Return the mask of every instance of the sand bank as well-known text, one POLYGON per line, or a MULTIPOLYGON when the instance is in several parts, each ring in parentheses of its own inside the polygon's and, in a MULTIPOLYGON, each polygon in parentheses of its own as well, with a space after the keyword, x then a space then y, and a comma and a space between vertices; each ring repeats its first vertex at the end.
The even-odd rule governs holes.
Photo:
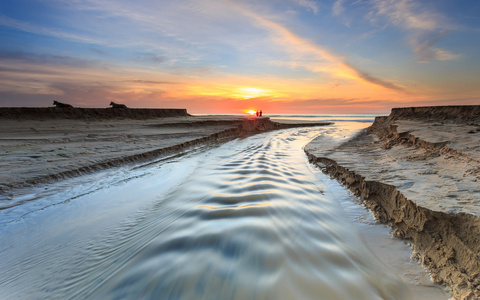
MULTIPOLYGON (((197 147, 224 142, 240 136, 271 130, 306 125, 298 124, 281 124, 273 122, 266 118, 254 118, 223 116, 191 116, 184 110, 174 110, 180 116, 169 117, 173 110, 148 110, 143 109, 119 115, 116 111, 127 111, 131 109, 76 109, 36 108, 23 109, 5 108, 0 110, 0 192, 6 201, 2 201, 0 208, 9 207, 9 194, 12 189, 30 186, 79 175, 128 163, 160 159, 164 157, 193 149, 197 147), (86 112, 85 118, 80 118, 80 112, 86 112), (167 113, 162 118, 158 116, 167 113)), ((326 125, 327 123, 315 124, 326 125)))
POLYGON ((393 109, 389 117, 378 117, 374 124, 357 137, 332 149, 325 148, 313 141, 305 149, 311 161, 318 165, 327 173, 338 179, 352 191, 363 199, 365 205, 373 211, 377 219, 392 226, 394 235, 409 240, 414 248, 414 254, 430 272, 434 281, 448 285, 451 289, 455 299, 480 299, 480 258, 480 106, 451 106, 449 107, 430 107, 393 109))
POLYGON ((72 108, 74 107, 68 108, 45 107, 41 108, 25 107, 4 107, 0 109, 0 119, 13 119, 32 120, 67 119, 79 119, 83 120, 88 119, 92 120, 121 119, 146 119, 168 117, 180 117, 189 115, 186 109, 160 109, 122 108, 72 108))

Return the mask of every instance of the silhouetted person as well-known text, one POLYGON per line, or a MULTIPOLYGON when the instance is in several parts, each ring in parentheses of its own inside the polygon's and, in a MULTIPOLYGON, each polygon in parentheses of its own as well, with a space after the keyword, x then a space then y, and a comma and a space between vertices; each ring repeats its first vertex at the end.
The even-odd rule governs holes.
POLYGON ((256 117, 260 116, 259 115, 259 111, 257 109, 256 113, 256 117))
POLYGON ((73 106, 69 104, 65 103, 62 103, 57 101, 53 101, 53 104, 58 108, 72 108, 73 106))
POLYGON ((262 116, 262 110, 260 110, 259 115, 261 118, 262 116))

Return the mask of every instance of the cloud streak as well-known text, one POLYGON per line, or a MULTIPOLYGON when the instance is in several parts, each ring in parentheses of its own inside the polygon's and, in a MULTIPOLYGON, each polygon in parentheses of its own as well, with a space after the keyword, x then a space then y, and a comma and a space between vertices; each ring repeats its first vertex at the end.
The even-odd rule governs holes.
POLYGON ((3 0, 5 9, 0 14, 0 91, 5 97, 0 99, 0 104, 21 99, 34 103, 34 98, 43 99, 53 97, 82 106, 103 107, 104 101, 116 99, 133 107, 184 107, 198 111, 229 110, 261 102, 263 107, 310 111, 328 106, 349 109, 353 107, 387 107, 389 103, 413 103, 408 101, 432 101, 432 97, 455 99, 455 93, 465 98, 478 93, 479 64, 475 52, 475 15, 473 9, 460 8, 453 14, 460 29, 469 28, 455 37, 455 50, 463 56, 456 64, 442 62, 458 59, 459 55, 448 48, 454 27, 445 21, 450 12, 435 13, 432 7, 439 11, 448 5, 432 1, 408 0, 358 0, 354 1, 282 0, 268 1, 246 0, 189 0, 167 1, 143 0, 64 0, 36 1, 35 12, 14 0, 3 0), (462 25, 460 19, 466 14, 470 18, 462 25), (412 56, 420 62, 430 62, 430 65, 414 63, 412 56))
POLYGON ((300 58, 291 63, 292 65, 301 66, 314 72, 319 72, 326 73, 336 78, 351 80, 362 83, 368 83, 398 92, 405 92, 404 88, 401 86, 376 77, 366 72, 354 67, 350 64, 344 61, 345 56, 338 55, 325 48, 297 35, 281 24, 270 20, 242 6, 235 4, 240 12, 255 20, 258 25, 268 29, 271 33, 275 42, 285 48, 295 57, 300 58), (305 58, 302 61, 301 57, 305 58))
POLYGON ((50 36, 62 39, 71 41, 91 44, 106 45, 104 41, 87 36, 75 34, 56 29, 43 26, 35 25, 10 18, 4 15, 0 15, 0 25, 31 33, 47 36, 50 36))
POLYGON ((358 77, 366 81, 367 82, 380 86, 384 87, 384 88, 400 92, 405 93, 406 91, 404 87, 387 81, 376 77, 366 72, 356 68, 350 64, 346 62, 342 63, 355 72, 358 77))
POLYGON ((318 6, 316 2, 311 0, 292 0, 301 6, 305 7, 309 9, 316 14, 317 14, 319 10, 318 6))
POLYGON ((343 7, 344 0, 336 0, 332 8, 333 14, 336 16, 338 16, 342 14, 345 10, 344 5, 343 7))
POLYGON ((438 48, 434 48, 434 45, 443 39, 448 30, 443 16, 430 11, 423 7, 418 3, 412 0, 373 0, 377 16, 384 16, 395 26, 405 29, 409 35, 410 44, 419 61, 439 60, 444 61, 457 59, 460 55, 454 54, 447 50, 438 48))

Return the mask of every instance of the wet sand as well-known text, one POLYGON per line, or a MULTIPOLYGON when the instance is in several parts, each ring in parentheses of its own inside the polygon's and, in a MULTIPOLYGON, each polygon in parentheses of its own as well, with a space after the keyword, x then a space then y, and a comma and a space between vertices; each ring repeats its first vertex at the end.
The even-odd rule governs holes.
POLYGON ((171 148, 186 143, 211 136, 229 129, 236 129, 243 120, 236 118, 220 118, 183 116, 140 120, 124 119, 83 119, 48 119, 34 120, 0 119, 0 171, 0 190, 7 191, 12 188, 30 185, 76 175, 141 159, 174 153, 176 149, 171 148), (162 153, 162 149, 172 150, 162 153))
MULTIPOLYGON (((132 162, 160 159, 196 147, 215 144, 246 134, 281 128, 267 118, 255 120, 228 116, 198 116, 194 117, 186 115, 160 118, 120 119, 116 118, 102 119, 95 118, 79 119, 58 118, 54 119, 35 118, 27 120, 11 118, 0 118, 0 167, 0 191, 4 196, 6 207, 10 190, 21 187, 28 187, 43 183, 132 162)), ((392 156, 394 152, 385 155, 379 152, 389 150, 401 144, 386 149, 384 137, 392 133, 382 135, 378 133, 389 126, 372 127, 369 131, 353 140, 336 138, 332 143, 318 145, 314 141, 306 148, 307 152, 316 157, 334 158, 351 167, 356 165, 363 172, 362 176, 381 176, 395 172, 391 178, 398 179, 399 172, 404 172, 408 175, 416 175, 415 171, 407 171, 403 163, 395 168, 384 161, 376 165, 382 169, 375 169, 375 163, 378 158, 392 156)), ((459 145, 457 151, 464 150, 465 154, 475 155, 475 149, 468 143, 468 139, 462 138, 451 144, 459 145)), ((411 177, 405 176, 410 184, 403 185, 407 194, 415 186, 428 186, 429 182, 423 182, 411 177)), ((406 128, 419 127, 415 120, 395 120, 395 127, 403 124, 406 128)), ((430 269, 428 251, 418 250, 417 255, 424 264, 430 269)), ((455 209, 460 207, 426 199, 426 203, 435 203, 439 207, 448 205, 448 209, 455 209)), ((398 236, 411 239, 408 232, 397 228, 396 232, 398 236)), ((438 275, 433 271, 435 282, 449 282, 438 275)), ((475 125, 468 125, 469 136, 477 132, 475 125)), ((445 125, 445 128, 463 128, 461 123, 451 123, 456 126, 445 125)), ((285 127, 304 126, 308 124, 290 124, 285 127)), ((438 131, 434 143, 445 143, 436 141, 442 136, 438 131)), ((410 145, 405 145, 410 153, 416 149, 410 145)), ((412 160, 412 166, 418 166, 417 162, 426 159, 412 160)), ((461 136, 455 130, 451 138, 461 136)), ((384 215, 376 213, 376 217, 381 219, 384 215)), ((476 168, 470 168, 469 174, 474 172, 476 168)), ((454 295, 466 295, 465 288, 462 293, 454 295)), ((457 267, 459 271, 466 271, 461 267, 457 267)), ((468 283, 464 284, 460 286, 473 286, 468 283)), ((392 160, 399 163, 399 157, 392 160)), ((403 214, 397 210, 394 214, 403 214)), ((446 259, 455 266, 451 259, 446 259)), ((430 136, 428 131, 423 135, 430 136)), ((398 153, 406 153, 399 149, 398 153)), ((443 165, 448 167, 449 161, 443 165)), ((475 192, 473 187, 470 193, 475 192)))
POLYGON ((480 298, 479 279, 480 269, 479 258, 480 246, 478 242, 480 229, 480 106, 467 106, 465 107, 434 107, 394 109, 389 117, 378 117, 373 125, 364 131, 355 138, 334 147, 326 148, 315 140, 305 148, 311 161, 319 166, 327 173, 336 178, 362 199, 365 205, 371 209, 378 220, 391 225, 395 236, 408 240, 414 248, 414 256, 430 271, 434 282, 445 284, 451 288, 455 299, 476 299, 480 298))
MULTIPOLYGON (((303 126, 303 124, 282 124, 270 121, 268 117, 263 118, 230 116, 191 116, 184 110, 163 110, 129 109, 125 112, 121 109, 102 109, 8 108, 0 108, 0 191, 6 200, 0 207, 8 207, 9 190, 37 185, 134 162, 156 160, 191 150, 197 147, 207 147, 242 136, 276 129, 303 126)), ((315 125, 328 125, 328 123, 319 123, 315 125)))
MULTIPOLYGON (((208 284, 204 294, 214 298, 220 293, 229 299, 228 287, 244 287, 253 297, 237 297, 242 299, 271 294, 273 298, 298 299, 362 299, 447 299, 438 296, 422 297, 417 289, 411 289, 413 296, 409 297, 404 284, 375 259, 360 239, 361 236, 349 222, 335 198, 341 193, 347 200, 352 198, 344 188, 309 165, 302 151, 303 145, 321 132, 328 132, 331 139, 340 136, 348 139, 349 133, 342 124, 331 126, 274 132, 236 140, 214 149, 192 152, 181 158, 175 158, 138 168, 138 164, 98 172, 48 185, 48 191, 41 185, 33 201, 2 211, 4 230, 2 252, 4 258, 1 269, 9 280, 1 284, 6 298, 28 295, 34 298, 88 298, 83 294, 101 297, 106 293, 145 291, 149 288, 163 286, 162 295, 175 290, 188 295, 196 292, 197 284, 188 284, 197 280, 208 284), (216 273, 233 275, 223 277, 222 282, 214 286, 216 273), (228 266, 229 272, 211 271, 204 262, 222 271, 228 266), (115 275, 97 290, 98 282, 115 275), (270 262, 264 265, 258 255, 270 262), (378 294, 376 289, 383 297, 374 297, 370 293, 378 294), (267 292, 259 294, 257 286, 267 292), (348 296, 335 297, 331 293, 348 296), (332 192, 331 185, 339 189, 332 192), (347 254, 347 261, 340 258, 347 254)), ((396 248, 388 247, 389 257, 399 258, 396 248)), ((377 236, 378 230, 367 232, 366 237, 377 236)), ((388 245, 401 242, 386 237, 388 245)), ((420 283, 422 290, 437 288, 420 283)), ((368 245, 379 244, 369 238, 368 245)), ((386 248, 382 241, 378 247, 386 248)))

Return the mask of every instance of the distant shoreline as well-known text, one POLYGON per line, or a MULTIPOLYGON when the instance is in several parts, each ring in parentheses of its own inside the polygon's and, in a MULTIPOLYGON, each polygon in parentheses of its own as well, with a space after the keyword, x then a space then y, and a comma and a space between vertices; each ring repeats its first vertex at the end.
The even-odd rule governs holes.
POLYGON ((37 120, 60 119, 97 119, 101 120, 116 119, 131 119, 142 120, 166 117, 177 117, 190 116, 185 109, 165 109, 137 108, 79 108, 75 107, 71 108, 43 107, 0 107, 0 119, 14 119, 37 120))
POLYGON ((8 199, 11 190, 51 182, 92 172, 133 163, 144 163, 171 155, 189 151, 202 146, 223 143, 235 138, 277 129, 310 126, 323 126, 331 124, 326 122, 294 124, 285 124, 274 122, 267 118, 249 118, 245 116, 191 116, 183 109, 116 109, 112 108, 100 109, 58 108, 0 108, 0 171, 0 196, 3 191, 8 199))

